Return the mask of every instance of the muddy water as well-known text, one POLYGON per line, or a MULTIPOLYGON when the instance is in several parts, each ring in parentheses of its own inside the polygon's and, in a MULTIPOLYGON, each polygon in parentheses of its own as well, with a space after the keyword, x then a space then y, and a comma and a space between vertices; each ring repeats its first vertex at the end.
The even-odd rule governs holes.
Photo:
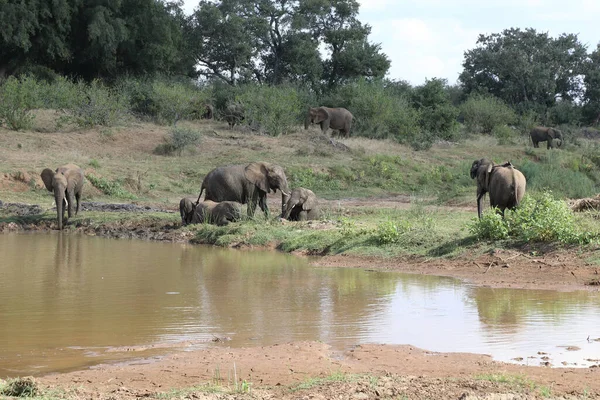
POLYGON ((453 279, 351 269, 322 269, 310 267, 305 260, 272 252, 246 252, 186 245, 110 239, 61 234, 34 235, 0 234, 0 377, 69 370, 108 361, 157 357, 175 348, 191 349, 206 346, 255 346, 302 340, 320 340, 341 350, 358 343, 410 344, 430 350, 486 353, 501 361, 522 357, 522 363, 537 365, 547 360, 555 365, 589 366, 600 360, 600 336, 600 294, 585 292, 566 293, 546 291, 504 290, 470 287, 453 279), (227 341, 214 343, 216 337, 227 341))

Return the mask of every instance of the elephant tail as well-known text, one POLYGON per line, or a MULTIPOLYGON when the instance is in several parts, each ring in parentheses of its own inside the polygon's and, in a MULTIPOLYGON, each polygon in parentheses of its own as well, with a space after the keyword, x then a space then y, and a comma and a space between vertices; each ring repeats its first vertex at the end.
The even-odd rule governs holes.
POLYGON ((201 197, 203 192, 205 188, 204 185, 202 185, 201 190, 199 194, 198 198, 195 204, 196 206, 198 205, 200 201, 200 197, 201 197))

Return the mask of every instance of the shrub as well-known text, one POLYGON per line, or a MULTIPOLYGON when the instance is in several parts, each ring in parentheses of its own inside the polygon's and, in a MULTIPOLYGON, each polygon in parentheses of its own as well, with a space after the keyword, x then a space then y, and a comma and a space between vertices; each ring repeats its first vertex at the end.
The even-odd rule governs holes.
POLYGON ((286 86, 248 85, 243 87, 242 92, 236 97, 236 101, 243 106, 245 119, 250 125, 258 129, 271 136, 277 136, 288 133, 298 124, 298 114, 301 107, 300 99, 296 90, 292 87, 286 86))
POLYGON ((492 130, 492 134, 498 141, 498 145, 503 145, 514 144, 514 140, 517 136, 514 129, 506 125, 496 125, 492 130))
POLYGON ((470 132, 476 133, 478 132, 491 133, 494 128, 499 125, 508 125, 516 122, 516 114, 512 109, 501 100, 493 96, 473 95, 460 107, 464 122, 470 132))
POLYGON ((35 79, 26 76, 18 79, 10 76, 3 84, 0 88, 0 123, 5 125, 12 130, 23 130, 31 128, 34 118, 30 111, 36 106, 35 89, 37 83, 35 79))
POLYGON ((191 86, 186 84, 161 81, 155 81, 152 86, 152 104, 155 109, 154 111, 159 122, 164 122, 174 124, 178 121, 184 119, 190 119, 198 113, 198 107, 209 99, 209 92, 203 92, 191 86))
POLYGON ((446 89, 448 83, 443 79, 435 78, 430 80, 426 80, 425 84, 415 87, 412 93, 411 100, 414 108, 420 112, 420 122, 421 128, 425 131, 431 132, 440 138, 448 140, 453 138, 458 126, 457 119, 458 113, 458 109, 452 105, 449 93, 446 89))
POLYGON ((577 171, 567 168, 561 165, 560 154, 549 153, 552 157, 543 158, 537 163, 530 161, 526 161, 520 164, 519 169, 524 174, 527 179, 527 186, 528 190, 535 190, 539 191, 550 190, 562 197, 573 198, 580 198, 592 196, 597 193, 597 188, 592 179, 588 176, 589 172, 577 171))
POLYGON ((176 152, 180 156, 184 149, 189 146, 199 144, 201 137, 200 133, 190 128, 177 126, 171 129, 169 136, 165 138, 165 142, 157 146, 154 151, 155 154, 164 155, 168 155, 176 152))
POLYGON ((135 199, 135 196, 131 193, 124 189, 120 180, 111 181, 105 178, 99 177, 91 174, 87 174, 86 178, 91 184, 105 194, 111 196, 128 199, 135 199))
POLYGON ((363 79, 340 87, 327 98, 323 100, 322 104, 331 107, 344 107, 353 113, 354 118, 351 134, 375 138, 394 138, 400 142, 407 143, 420 135, 421 131, 419 124, 419 113, 413 108, 405 97, 397 97, 380 82, 369 82, 363 79))
POLYGON ((495 209, 491 209, 484 212, 481 219, 475 219, 469 224, 468 228, 470 233, 479 239, 490 240, 496 240, 507 239, 509 236, 509 231, 506 222, 503 220, 501 215, 497 213, 495 209))
POLYGON ((106 126, 115 126, 122 122, 129 112, 129 103, 127 98, 116 90, 107 87, 97 80, 93 80, 89 85, 83 82, 77 82, 78 94, 75 103, 69 110, 70 116, 66 118, 71 120, 81 127, 106 126))
POLYGON ((549 191, 536 196, 527 195, 515 211, 506 213, 505 220, 493 210, 488 211, 484 213, 482 219, 476 219, 469 226, 470 233, 480 239, 497 240, 511 238, 520 241, 531 242, 557 242, 567 244, 587 244, 599 238, 598 232, 586 232, 577 224, 574 213, 563 200, 555 200, 549 191))

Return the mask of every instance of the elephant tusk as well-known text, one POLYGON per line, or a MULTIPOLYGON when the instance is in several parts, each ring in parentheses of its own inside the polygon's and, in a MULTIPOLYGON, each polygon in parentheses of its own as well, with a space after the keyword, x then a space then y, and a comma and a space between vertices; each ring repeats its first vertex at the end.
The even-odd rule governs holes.
POLYGON ((281 190, 281 193, 286 196, 291 196, 291 193, 283 192, 285 191, 281 190))

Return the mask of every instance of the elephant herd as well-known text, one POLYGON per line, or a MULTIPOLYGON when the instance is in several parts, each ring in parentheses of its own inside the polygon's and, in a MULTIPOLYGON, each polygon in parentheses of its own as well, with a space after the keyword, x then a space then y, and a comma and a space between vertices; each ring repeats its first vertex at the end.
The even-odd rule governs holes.
POLYGON ((279 190, 281 194, 281 217, 293 221, 319 219, 319 209, 316 196, 311 190, 304 188, 296 188, 290 192, 285 173, 282 167, 278 165, 264 162, 253 162, 246 165, 234 165, 218 167, 210 171, 205 177, 202 183, 200 193, 197 199, 183 198, 180 202, 180 213, 182 225, 193 223, 210 223, 222 226, 241 219, 241 208, 243 204, 247 204, 247 216, 253 217, 257 204, 263 212, 268 216, 267 194, 279 190), (200 201, 203 192, 204 200, 200 201))
MULTIPOLYGON (((293 221, 313 220, 320 218, 320 211, 316 195, 311 190, 300 187, 290 190, 284 170, 280 165, 264 162, 254 162, 247 164, 223 166, 211 170, 203 180, 198 198, 183 198, 180 202, 180 213, 182 225, 198 223, 210 223, 222 226, 241 219, 242 205, 247 204, 247 215, 253 218, 257 205, 268 216, 267 194, 279 190, 281 194, 281 218, 293 221), (202 193, 205 199, 201 202, 202 193)), ((526 190, 526 177, 510 163, 496 164, 490 160, 483 158, 473 161, 470 171, 470 176, 477 181, 477 206, 479 219, 482 215, 481 201, 484 195, 489 194, 491 208, 496 206, 503 216, 506 209, 513 209, 518 206, 526 190)), ((53 193, 57 207, 57 226, 60 231, 69 218, 78 213, 84 180, 83 170, 75 164, 66 164, 53 171, 47 168, 42 171, 41 177, 47 190, 53 193)), ((330 109, 325 107, 309 108, 306 121, 306 127, 311 123, 319 123, 323 131, 331 127, 339 130, 341 134, 348 136, 352 121, 352 114, 344 109, 330 109)), ((562 132, 553 128, 535 127, 530 134, 534 147, 539 147, 539 142, 547 140, 549 149, 553 147, 553 142, 557 141, 560 147, 563 141, 562 132)))

